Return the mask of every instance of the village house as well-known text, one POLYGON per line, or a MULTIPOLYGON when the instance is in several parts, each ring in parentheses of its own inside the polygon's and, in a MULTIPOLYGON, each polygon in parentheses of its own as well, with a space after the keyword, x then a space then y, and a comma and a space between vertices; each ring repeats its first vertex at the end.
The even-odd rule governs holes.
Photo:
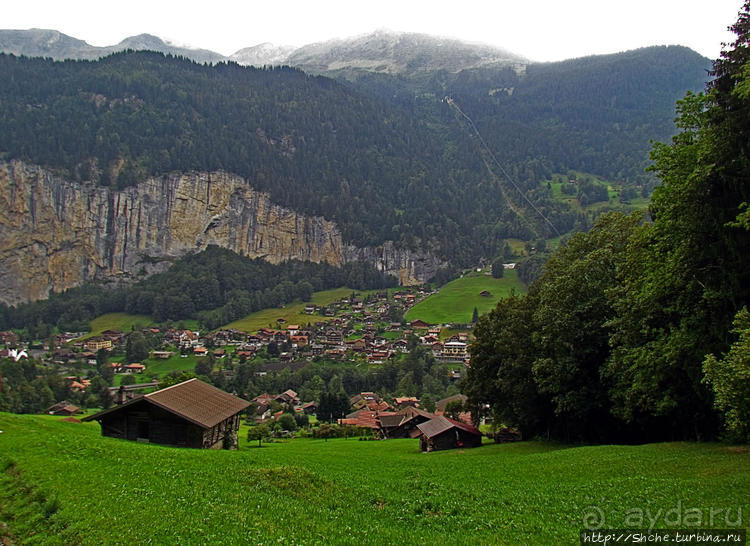
POLYGON ((381 412, 377 410, 371 410, 367 408, 363 408, 347 415, 343 418, 337 420, 337 424, 344 426, 352 426, 360 428, 366 428, 379 431, 381 427, 380 424, 381 412))
POLYGON ((104 367, 112 369, 113 373, 121 373, 122 371, 122 363, 116 362, 111 362, 109 363, 104 365, 104 367))
POLYGON ((294 390, 289 389, 273 398, 278 402, 284 404, 290 404, 294 405, 299 404, 298 394, 294 390))
POLYGON ((407 407, 412 407, 416 408, 419 404, 419 399, 415 397, 394 397, 394 403, 398 409, 403 409, 407 407))
POLYGON ((367 356, 367 362, 370 364, 382 364, 392 356, 391 352, 387 350, 372 350, 367 356))
POLYGON ((64 378, 68 383, 69 388, 73 392, 82 392, 91 385, 91 381, 87 379, 83 379, 76 376, 68 376, 64 378))
POLYGON ((305 347, 308 343, 308 336, 304 335, 291 335, 289 340, 293 347, 300 347, 298 348, 305 347))
POLYGON ((467 344, 463 342, 455 341, 444 343, 442 354, 437 358, 440 360, 450 362, 452 361, 457 362, 465 361, 467 357, 467 344))
POLYGON ((51 415, 60 416, 71 416, 80 413, 80 408, 74 405, 67 401, 62 401, 55 404, 47 409, 47 414, 51 415))
POLYGON ((19 340, 18 335, 11 331, 4 331, 0 333, 0 343, 1 343, 7 346, 12 346, 18 344, 19 340))
POLYGON ((83 421, 98 420, 103 436, 168 445, 212 449, 233 447, 237 446, 237 432, 240 422, 240 413, 250 406, 248 402, 196 379, 186 381, 146 395, 87 417, 83 421))
POLYGON ((90 351, 96 352, 101 349, 105 349, 108 350, 112 349, 112 341, 109 339, 100 338, 92 338, 86 341, 85 348, 90 351))
POLYGON ((171 351, 153 351, 152 356, 156 359, 160 359, 164 360, 168 359, 172 357, 174 353, 171 351))
POLYGON ((422 434, 416 426, 436 418, 435 415, 415 407, 408 407, 394 414, 381 414, 379 421, 381 426, 382 436, 385 438, 414 438, 422 434))
POLYGON ((420 437, 420 449, 423 451, 430 451, 459 448, 468 448, 481 446, 482 440, 482 433, 474 426, 447 418, 442 415, 433 419, 417 425, 417 427, 421 433, 420 437))

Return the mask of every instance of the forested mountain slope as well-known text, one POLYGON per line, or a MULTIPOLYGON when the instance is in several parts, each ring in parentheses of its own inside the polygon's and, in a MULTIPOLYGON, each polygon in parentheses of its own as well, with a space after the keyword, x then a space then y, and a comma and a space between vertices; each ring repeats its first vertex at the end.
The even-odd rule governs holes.
MULTIPOLYGON (((245 177, 255 189, 268 192, 276 203, 306 214, 321 215, 339 224, 345 241, 362 246, 393 240, 405 246, 434 248, 460 262, 468 262, 483 254, 493 255, 502 237, 529 235, 529 231, 543 232, 541 218, 531 216, 521 221, 505 204, 495 179, 487 174, 474 140, 450 123, 453 113, 444 105, 445 124, 428 124, 402 108, 366 96, 332 80, 285 68, 263 70, 230 64, 207 66, 148 52, 115 54, 97 62, 42 60, 0 56, 0 69, 5 76, 0 83, 0 149, 5 159, 18 159, 52 168, 67 179, 123 189, 153 176, 176 171, 225 171, 245 177)), ((551 203, 547 213, 563 232, 573 227, 574 217, 551 203)))
MULTIPOLYGON (((670 123, 675 98, 703 85, 705 59, 684 48, 656 48, 545 65, 488 65, 456 72, 440 68, 389 74, 359 68, 326 72, 340 80, 310 75, 293 68, 258 69, 225 62, 210 66, 153 52, 123 52, 95 61, 57 61, 0 54, 0 159, 42 166, 67 183, 108 188, 104 208, 114 214, 94 236, 99 263, 92 265, 82 257, 44 273, 52 279, 61 271, 83 270, 76 278, 87 279, 92 268, 107 272, 106 261, 130 259, 115 252, 121 232, 111 227, 123 218, 118 205, 122 192, 157 179, 185 174, 211 179, 211 172, 240 176, 253 190, 269 194, 270 201, 307 218, 325 218, 350 251, 348 260, 338 255, 334 263, 363 258, 398 276, 402 268, 371 260, 371 250, 381 245, 421 252, 432 265, 442 262, 464 267, 499 255, 507 237, 533 241, 589 227, 592 219, 556 200, 540 181, 572 169, 603 175, 648 195, 653 181, 644 171, 650 139, 667 139, 673 132, 670 123)), ((28 221, 3 219, 3 232, 19 239, 11 254, 28 247, 16 227, 28 221)), ((216 228, 211 216, 234 217, 228 211, 213 211, 207 201, 205 231, 216 228)), ((204 248, 208 238, 202 235, 178 244, 204 248)), ((277 260, 311 254, 303 249, 270 258, 277 260)), ((67 223, 60 199, 53 199, 59 222, 67 223)), ((263 256, 262 239, 249 235, 258 247, 250 256, 263 256)), ((155 196, 155 203, 171 203, 175 195, 155 196)), ((130 249, 152 256, 130 237, 130 249)), ((41 291, 55 289, 56 283, 41 279, 41 291)), ((142 237, 140 215, 130 225, 142 237)), ((40 201, 28 196, 23 211, 40 201)))

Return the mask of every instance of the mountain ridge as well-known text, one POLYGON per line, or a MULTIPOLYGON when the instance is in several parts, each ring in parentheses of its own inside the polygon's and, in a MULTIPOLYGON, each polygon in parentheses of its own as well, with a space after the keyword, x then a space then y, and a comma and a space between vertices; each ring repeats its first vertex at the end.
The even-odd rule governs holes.
MULTIPOLYGON (((417 32, 398 32, 380 28, 368 33, 310 43, 301 46, 279 45, 269 42, 254 44, 240 49, 229 55, 206 49, 175 45, 160 37, 145 33, 128 37, 115 44, 107 46, 93 46, 84 41, 53 29, 35 29, 0 29, 0 52, 33 57, 49 57, 55 60, 76 59, 92 60, 129 49, 154 51, 184 57, 200 63, 210 63, 232 61, 245 66, 291 65, 319 73, 334 71, 345 67, 366 69, 367 66, 341 61, 341 55, 364 55, 360 61, 378 61, 372 54, 378 52, 395 56, 390 67, 406 67, 408 63, 403 62, 408 56, 404 51, 405 47, 442 53, 450 49, 457 53, 446 59, 433 59, 432 67, 419 65, 425 58, 413 60, 411 68, 426 70, 447 70, 452 72, 490 66, 511 66, 546 65, 599 56, 598 54, 552 62, 537 62, 501 47, 417 32)), ((381 63, 373 65, 377 72, 399 73, 398 70, 383 70, 381 63)))

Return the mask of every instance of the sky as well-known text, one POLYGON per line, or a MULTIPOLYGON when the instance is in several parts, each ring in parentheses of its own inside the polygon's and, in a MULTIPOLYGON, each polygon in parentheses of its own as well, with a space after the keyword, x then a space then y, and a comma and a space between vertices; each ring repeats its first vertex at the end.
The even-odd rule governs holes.
POLYGON ((3 6, 0 29, 54 29, 97 46, 114 45, 126 37, 144 33, 152 34, 180 45, 208 49, 228 55, 242 48, 265 42, 294 46, 364 34, 380 29, 424 33, 496 46, 536 61, 554 61, 595 54, 613 53, 653 45, 685 45, 711 59, 718 57, 724 43, 733 41, 727 27, 734 23, 743 4, 742 0, 543 0, 456 0, 451 2, 443 0, 270 0, 258 1, 202 0, 131 0, 116 3, 103 0, 14 0, 3 6))

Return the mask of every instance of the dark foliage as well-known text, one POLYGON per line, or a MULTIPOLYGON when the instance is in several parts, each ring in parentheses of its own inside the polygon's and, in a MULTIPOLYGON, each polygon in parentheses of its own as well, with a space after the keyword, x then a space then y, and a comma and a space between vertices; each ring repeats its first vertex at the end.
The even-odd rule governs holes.
POLYGON ((359 289, 375 289, 395 285, 395 279, 386 277, 372 267, 360 262, 351 262, 340 268, 309 262, 290 261, 275 265, 261 259, 250 259, 215 246, 209 246, 205 251, 179 259, 167 272, 150 277, 130 287, 110 289, 95 285, 88 285, 50 296, 48 300, 25 304, 4 310, 7 318, 6 327, 36 329, 40 324, 55 325, 63 330, 86 330, 88 321, 103 313, 124 312, 149 315, 158 322, 194 317, 200 319, 206 328, 212 329, 262 309, 279 306, 297 299, 308 300, 312 292, 343 286, 359 289))
POLYGON ((731 431, 746 431, 745 398, 732 399, 731 373, 706 354, 727 354, 731 345, 735 351, 721 364, 740 374, 739 343, 731 343, 745 331, 731 325, 750 300, 750 236, 744 212, 750 199, 750 71, 750 2, 746 2, 734 30, 738 38, 714 65, 714 79, 703 96, 690 93, 678 103, 677 126, 680 130, 670 145, 655 144, 652 155, 662 184, 655 190, 650 206, 653 223, 640 224, 637 216, 604 215, 587 235, 576 234, 551 257, 525 297, 505 301, 478 323, 467 388, 473 406, 490 403, 496 416, 533 434, 601 441, 716 438, 720 416, 731 431), (713 395, 720 398, 716 407, 723 415, 714 412, 713 395), (704 381, 703 361, 710 376, 704 381))

